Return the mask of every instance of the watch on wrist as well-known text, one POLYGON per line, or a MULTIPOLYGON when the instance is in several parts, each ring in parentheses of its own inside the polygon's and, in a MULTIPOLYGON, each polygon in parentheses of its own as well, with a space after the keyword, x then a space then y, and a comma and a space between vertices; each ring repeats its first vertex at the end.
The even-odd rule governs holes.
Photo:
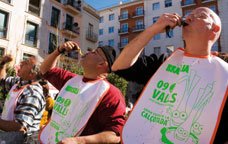
POLYGON ((64 50, 66 49, 60 50, 60 47, 61 46, 57 47, 58 52, 61 54, 62 54, 66 51, 64 50))

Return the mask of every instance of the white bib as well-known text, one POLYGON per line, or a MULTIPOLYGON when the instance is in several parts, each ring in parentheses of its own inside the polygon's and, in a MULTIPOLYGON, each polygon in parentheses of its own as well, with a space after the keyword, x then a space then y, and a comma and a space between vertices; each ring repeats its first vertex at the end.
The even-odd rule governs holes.
POLYGON ((23 87, 19 89, 16 89, 17 85, 16 83, 10 90, 9 93, 8 93, 6 98, 5 101, 2 114, 1 118, 5 120, 11 121, 14 120, 14 112, 17 102, 17 100, 20 95, 23 91, 26 86, 23 87))
POLYGON ((65 138, 80 135, 86 124, 105 94, 108 90, 110 86, 106 81, 102 80, 97 80, 90 82, 83 83, 82 76, 76 76, 68 81, 61 90, 56 100, 51 118, 51 119, 47 125, 42 131, 40 135, 40 141, 45 144, 53 144, 58 142, 65 138))
POLYGON ((210 56, 207 58, 197 58, 184 55, 184 51, 178 48, 162 65, 150 80, 146 86, 129 117, 123 129, 122 138, 124 144, 193 144, 207 144, 212 143, 220 120, 222 110, 226 100, 227 95, 226 95, 228 84, 228 64, 223 61, 219 58, 215 56, 210 56))

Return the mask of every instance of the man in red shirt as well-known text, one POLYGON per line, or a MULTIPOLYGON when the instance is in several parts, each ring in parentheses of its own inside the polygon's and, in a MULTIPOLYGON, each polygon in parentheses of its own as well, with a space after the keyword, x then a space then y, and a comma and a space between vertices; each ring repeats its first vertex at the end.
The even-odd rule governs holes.
POLYGON ((124 118, 126 107, 124 99, 120 91, 113 85, 106 81, 106 78, 111 69, 112 64, 115 58, 115 52, 113 48, 108 46, 103 47, 99 47, 95 50, 88 53, 81 57, 81 62, 84 72, 83 76, 78 75, 62 69, 55 67, 58 56, 65 51, 69 52, 75 49, 79 49, 78 45, 75 42, 69 41, 58 47, 54 52, 47 56, 41 66, 41 71, 45 78, 57 88, 60 92, 55 104, 51 118, 51 120, 41 132, 40 139, 42 143, 54 142, 59 143, 116 143, 120 143, 120 133, 125 122, 125 118, 124 118))

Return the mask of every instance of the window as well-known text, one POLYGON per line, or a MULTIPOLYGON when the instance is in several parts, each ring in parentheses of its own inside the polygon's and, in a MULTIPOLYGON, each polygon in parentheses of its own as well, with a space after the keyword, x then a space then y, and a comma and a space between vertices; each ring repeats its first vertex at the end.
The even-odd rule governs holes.
POLYGON ((100 23, 103 23, 104 21, 104 17, 102 15, 99 20, 100 23))
POLYGON ((160 47, 154 47, 154 54, 156 54, 159 58, 160 54, 160 47))
POLYGON ((49 36, 49 46, 48 53, 50 54, 51 53, 56 49, 57 45, 57 36, 54 34, 50 33, 49 36))
POLYGON ((159 18, 160 17, 153 17, 153 23, 155 23, 159 18))
POLYGON ((66 26, 64 27, 67 31, 68 30, 72 31, 73 27, 73 21, 74 21, 73 17, 67 14, 66 15, 66 21, 64 25, 66 26))
POLYGON ((174 46, 172 45, 170 45, 166 47, 166 51, 169 56, 174 50, 174 46))
POLYGON ((40 0, 29 0, 29 6, 28 11, 34 14, 39 16, 40 14, 40 0))
POLYGON ((195 2, 195 0, 185 0, 183 4, 184 5, 188 5, 196 3, 195 2))
POLYGON ((92 25, 94 24, 89 23, 88 30, 89 32, 93 33, 94 26, 92 25))
POLYGON ((58 8, 52 7, 51 20, 51 26, 56 27, 60 26, 59 25, 59 24, 60 10, 56 9, 58 8))
POLYGON ((136 16, 139 16, 144 14, 143 11, 143 7, 137 7, 136 10, 136 16))
POLYGON ((152 10, 156 10, 160 9, 160 3, 158 1, 157 3, 153 3, 152 6, 152 10))
POLYGON ((103 41, 99 41, 98 44, 98 46, 103 46, 103 44, 104 46, 103 41))
POLYGON ((209 6, 210 9, 216 13, 217 13, 216 10, 216 6, 214 5, 209 6))
POLYGON ((35 56, 30 54, 24 53, 23 53, 23 60, 26 60, 33 56, 35 56))
POLYGON ((109 33, 114 33, 114 27, 109 27, 109 33))
POLYGON ((7 30, 8 20, 8 13, 4 12, 0 10, 0 38, 6 38, 7 34, 7 30))
POLYGON ((122 38, 121 39, 121 47, 123 47, 127 45, 128 43, 128 38, 124 37, 122 38))
POLYGON ((37 45, 37 33, 38 25, 34 23, 28 21, 27 24, 26 31, 25 40, 25 44, 32 47, 36 47, 37 45))
POLYGON ((136 22, 136 26, 140 26, 143 25, 143 20, 137 20, 136 22))
POLYGON ((128 12, 129 11, 125 10, 121 12, 120 19, 128 19, 128 12))
POLYGON ((171 38, 175 35, 174 34, 173 29, 170 29, 169 34, 170 37, 168 37, 167 33, 166 35, 166 38, 171 38))
POLYGON ((128 32, 128 23, 125 23, 121 25, 121 32, 128 32))
MULTIPOLYGON (((160 34, 158 34, 154 36, 153 39, 155 40, 159 40, 160 38, 160 34)), ((153 23, 155 23, 157 21, 159 17, 153 17, 153 23)))
POLYGON ((164 3, 165 3, 165 7, 171 7, 172 5, 172 0, 165 0, 164 3))
POLYGON ((109 41, 108 39, 108 45, 114 47, 114 39, 110 39, 109 41))
POLYGON ((140 29, 144 29, 144 25, 143 20, 137 20, 136 23, 136 27, 135 28, 136 30, 140 29))
POLYGON ((161 35, 159 34, 156 35, 152 38, 155 40, 160 40, 161 39, 161 35))
POLYGON ((5 49, 1 47, 0 48, 0 57, 4 55, 5 51, 5 49))
POLYGON ((103 35, 103 29, 99 29, 99 35, 103 35))
POLYGON ((114 14, 110 14, 109 17, 109 21, 115 20, 114 19, 114 14))

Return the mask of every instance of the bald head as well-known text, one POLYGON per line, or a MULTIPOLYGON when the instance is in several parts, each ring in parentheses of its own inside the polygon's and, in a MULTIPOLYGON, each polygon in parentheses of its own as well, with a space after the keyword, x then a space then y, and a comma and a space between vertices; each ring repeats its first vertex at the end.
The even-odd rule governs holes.
POLYGON ((215 31, 216 35, 216 36, 214 40, 216 41, 219 37, 221 32, 222 27, 221 26, 221 21, 219 17, 215 12, 210 9, 206 7, 200 7, 194 10, 199 11, 197 10, 202 11, 206 11, 206 14, 207 12, 212 19, 213 21, 212 29, 214 33, 215 31))

